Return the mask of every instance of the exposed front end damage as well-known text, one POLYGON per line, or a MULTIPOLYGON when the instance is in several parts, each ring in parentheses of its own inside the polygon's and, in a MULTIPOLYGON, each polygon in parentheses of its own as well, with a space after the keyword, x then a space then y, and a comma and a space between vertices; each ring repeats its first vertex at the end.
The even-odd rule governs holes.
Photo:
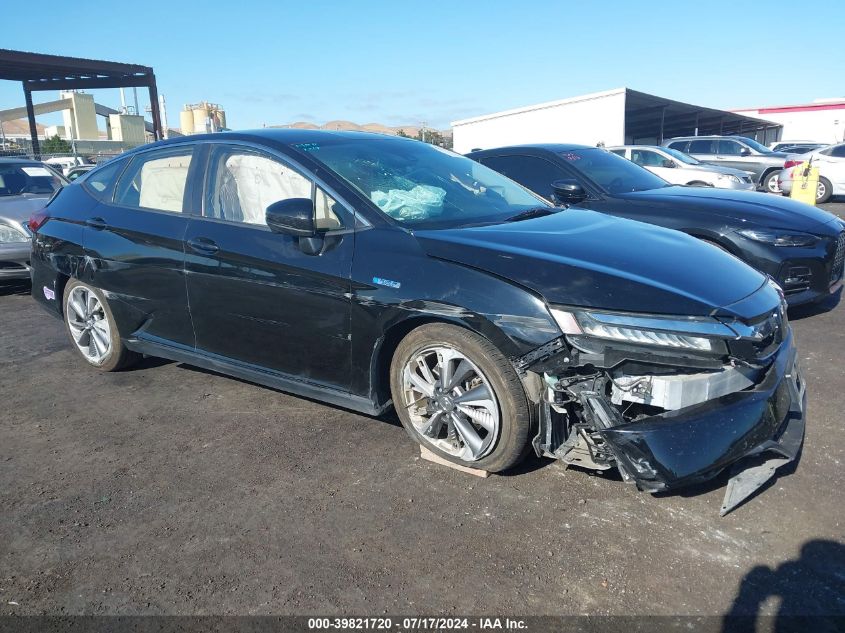
MULTIPOLYGON (((674 489, 708 480, 730 466, 736 469, 728 485, 721 514, 731 511, 773 475, 776 468, 798 457, 804 434, 805 388, 797 366, 792 334, 782 307, 762 316, 746 329, 734 327, 736 336, 717 341, 704 354, 694 350, 668 349, 570 334, 517 361, 516 366, 536 395, 539 424, 533 443, 537 455, 559 459, 567 464, 597 470, 618 469, 624 480, 635 483, 639 489, 651 492, 674 489)), ((643 338, 643 333, 627 330, 622 334, 643 338)))

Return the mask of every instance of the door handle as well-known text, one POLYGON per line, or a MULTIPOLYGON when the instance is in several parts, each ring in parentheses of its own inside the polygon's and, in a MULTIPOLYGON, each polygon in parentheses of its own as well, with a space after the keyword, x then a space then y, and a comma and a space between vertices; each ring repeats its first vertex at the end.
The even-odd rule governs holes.
POLYGON ((188 246, 194 251, 201 254, 212 255, 219 251, 218 245, 213 241, 207 238, 200 237, 191 239, 187 242, 188 246))
POLYGON ((94 217, 86 220, 85 223, 87 226, 92 228, 96 230, 102 230, 107 228, 107 224, 103 218, 99 217, 94 217))

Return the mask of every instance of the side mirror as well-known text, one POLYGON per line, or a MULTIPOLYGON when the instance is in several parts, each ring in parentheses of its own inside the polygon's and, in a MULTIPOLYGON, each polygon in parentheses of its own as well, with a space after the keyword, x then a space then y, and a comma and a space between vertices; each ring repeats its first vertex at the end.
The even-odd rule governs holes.
POLYGON ((266 210, 266 224, 273 232, 300 237, 312 237, 316 234, 314 204, 310 198, 291 198, 271 204, 266 210))
POLYGON ((554 202, 564 205, 570 205, 577 204, 587 198, 587 195, 582 186, 575 179, 562 179, 551 182, 554 202))
POLYGON ((740 156, 744 156, 743 157, 751 155, 751 151, 747 148, 743 147, 740 152, 740 156))
POLYGON ((667 168, 675 168, 676 166, 675 162, 670 159, 666 159, 662 161, 662 167, 667 168))

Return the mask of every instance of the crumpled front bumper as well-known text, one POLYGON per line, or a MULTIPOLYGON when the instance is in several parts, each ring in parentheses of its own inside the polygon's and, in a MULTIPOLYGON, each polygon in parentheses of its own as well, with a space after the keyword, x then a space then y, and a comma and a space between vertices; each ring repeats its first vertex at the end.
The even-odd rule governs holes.
POLYGON ((745 499, 773 475, 775 468, 795 459, 800 451, 804 434, 806 399, 804 384, 796 362, 796 351, 790 330, 767 373, 753 389, 737 392, 682 409, 598 431, 612 451, 624 476, 634 480, 641 489, 655 491, 678 488, 710 479, 726 468, 750 456, 771 456, 779 461, 743 476, 740 471, 729 485, 722 514, 726 513, 745 499))

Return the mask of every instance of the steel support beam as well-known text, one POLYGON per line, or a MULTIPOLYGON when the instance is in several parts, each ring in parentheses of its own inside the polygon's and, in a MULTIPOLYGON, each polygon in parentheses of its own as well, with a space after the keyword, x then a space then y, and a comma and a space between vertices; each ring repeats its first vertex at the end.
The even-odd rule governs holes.
POLYGON ((28 121, 31 139, 33 156, 36 160, 40 160, 40 147, 38 139, 34 108, 32 100, 32 96, 30 91, 24 82, 23 87, 28 121))
POLYGON ((161 140, 164 138, 162 129, 159 102, 155 78, 154 74, 150 74, 148 81, 149 81, 148 86, 150 101, 151 114, 154 134, 154 138, 156 141, 161 140))

